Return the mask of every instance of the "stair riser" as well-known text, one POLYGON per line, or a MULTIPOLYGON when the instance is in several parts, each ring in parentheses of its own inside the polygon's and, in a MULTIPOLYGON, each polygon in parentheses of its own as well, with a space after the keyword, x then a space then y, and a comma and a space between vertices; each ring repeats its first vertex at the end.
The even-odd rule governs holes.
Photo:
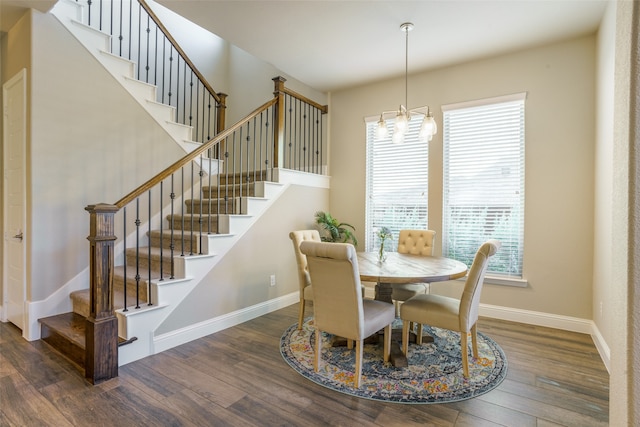
MULTIPOLYGON (((185 252, 198 252, 198 246, 197 242, 198 236, 185 235, 183 240, 181 234, 182 233, 175 233, 173 241, 174 251, 173 250, 174 255, 180 255, 184 249, 185 252)), ((150 236, 150 246, 158 248, 162 246, 170 254, 172 242, 171 239, 166 236, 162 239, 158 236, 150 236)))
MULTIPOLYGON (((140 253, 137 262, 138 268, 141 275, 143 271, 146 277, 148 273, 149 265, 149 259, 146 254, 140 253)), ((129 268, 134 268, 130 274, 128 271, 127 275, 131 274, 135 275, 136 261, 135 255, 132 256, 128 255, 126 257, 126 263, 129 268)), ((151 263, 152 276, 154 271, 159 272, 161 267, 161 259, 152 258, 151 263)), ((163 271, 167 272, 170 271, 171 265, 171 260, 166 258, 162 261, 163 271)))
MULTIPOLYGON (((250 182, 265 181, 267 180, 267 173, 263 171, 261 172, 256 172, 255 174, 252 172, 248 174, 238 175, 231 175, 227 176, 223 174, 219 179, 219 184, 222 186, 229 184, 237 184, 250 182)), ((216 176, 216 185, 218 182, 216 176)))
MULTIPOLYGON (((70 295, 72 303, 72 309, 74 313, 84 317, 89 317, 90 312, 89 301, 89 296, 88 292, 75 292, 70 295)), ((118 310, 124 308, 124 296, 122 282, 123 284, 122 278, 118 278, 114 275, 114 290, 116 294, 114 296, 114 310, 118 310)), ((136 300, 135 281, 136 280, 130 279, 128 283, 127 292, 127 306, 135 305, 136 300)), ((148 288, 146 282, 141 282, 139 298, 140 305, 146 304, 148 300, 147 296, 148 288)))
POLYGON ((41 339, 83 369, 85 366, 85 348, 79 344, 68 338, 54 329, 48 327, 44 322, 41 326, 41 339))
POLYGON ((259 196, 256 192, 256 187, 252 184, 247 185, 229 187, 225 189, 221 188, 219 193, 217 187, 202 187, 202 199, 212 199, 228 197, 228 198, 249 197, 254 197, 259 196))
POLYGON ((202 225, 196 217, 192 222, 190 218, 185 218, 184 224, 180 216, 174 216, 175 220, 172 221, 171 217, 168 218, 169 224, 174 230, 178 230, 193 231, 199 233, 201 230, 204 234, 208 233, 217 234, 217 219, 212 217, 209 224, 208 217, 202 217, 202 225))
MULTIPOLYGON (((132 302, 135 301, 136 291, 136 279, 131 277, 127 279, 127 305, 131 305, 132 302)), ((148 301, 148 285, 146 280, 140 280, 139 293, 139 297, 141 301, 148 301)), ((114 275, 114 289, 124 292, 124 278, 118 275, 114 275)), ((128 272, 127 270, 127 275, 133 274, 128 272)), ((114 300, 114 306, 116 303, 114 300)), ((123 308, 122 306, 117 308, 123 308)))
POLYGON ((231 214, 238 213, 236 208, 235 210, 232 202, 220 203, 220 205, 213 199, 210 204, 207 200, 203 200, 202 202, 198 201, 190 202, 186 202, 186 207, 187 213, 192 214, 231 214))

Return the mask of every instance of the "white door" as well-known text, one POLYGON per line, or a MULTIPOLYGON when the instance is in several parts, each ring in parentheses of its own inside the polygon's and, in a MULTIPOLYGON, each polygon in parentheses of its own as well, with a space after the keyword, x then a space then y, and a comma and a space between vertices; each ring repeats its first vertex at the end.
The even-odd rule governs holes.
POLYGON ((3 252, 4 256, 3 275, 4 290, 3 301, 3 321, 9 321, 24 331, 25 321, 26 282, 25 267, 25 232, 24 228, 26 215, 25 202, 25 159, 26 137, 26 70, 23 70, 3 85, 3 121, 4 125, 3 146, 4 172, 3 202, 4 210, 4 243, 3 252))

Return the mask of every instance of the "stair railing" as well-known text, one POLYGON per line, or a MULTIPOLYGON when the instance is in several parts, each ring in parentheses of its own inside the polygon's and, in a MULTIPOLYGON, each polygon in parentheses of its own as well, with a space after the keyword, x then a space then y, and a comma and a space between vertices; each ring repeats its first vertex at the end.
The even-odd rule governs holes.
POLYGON ((90 214, 90 315, 87 321, 85 375, 93 384, 117 376, 117 319, 114 313, 114 276, 124 277, 122 311, 137 310, 154 304, 150 296, 152 280, 162 281, 176 278, 174 257, 205 254, 209 235, 228 233, 228 215, 244 213, 247 198, 253 196, 257 181, 273 180, 275 168, 284 168, 319 174, 324 173, 326 153, 324 141, 326 132, 323 117, 328 109, 283 86, 286 79, 276 76, 274 97, 243 119, 206 142, 113 204, 90 205, 86 209, 90 214))
POLYGON ((111 36, 111 53, 130 60, 137 65, 135 73, 136 79, 157 86, 156 98, 157 102, 173 106, 175 110, 175 121, 193 127, 193 141, 203 143, 208 141, 218 132, 224 128, 226 95, 215 91, 150 7, 145 0, 75 0, 83 5, 84 23, 111 36))

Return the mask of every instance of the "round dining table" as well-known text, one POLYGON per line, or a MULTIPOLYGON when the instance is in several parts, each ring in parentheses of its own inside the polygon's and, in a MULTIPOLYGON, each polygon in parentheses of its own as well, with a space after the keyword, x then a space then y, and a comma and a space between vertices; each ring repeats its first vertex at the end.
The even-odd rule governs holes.
POLYGON ((467 267, 464 263, 450 258, 435 256, 426 256, 388 252, 384 261, 380 261, 378 252, 357 252, 359 273, 361 281, 376 282, 376 294, 375 299, 392 303, 391 294, 393 284, 422 283, 429 283, 452 280, 464 277, 467 272, 467 267))
MULTIPOLYGON (((393 304, 391 296, 394 284, 420 283, 429 283, 459 279, 467 275, 467 266, 462 262, 445 257, 402 254, 395 252, 387 252, 384 261, 380 261, 378 252, 357 252, 360 281, 375 282, 375 299, 393 304)), ((400 330, 394 330, 392 340, 390 360, 395 367, 404 367, 408 366, 406 355, 402 353, 400 343, 401 337, 400 330)), ((433 341, 432 337, 423 335, 423 342, 433 341)))

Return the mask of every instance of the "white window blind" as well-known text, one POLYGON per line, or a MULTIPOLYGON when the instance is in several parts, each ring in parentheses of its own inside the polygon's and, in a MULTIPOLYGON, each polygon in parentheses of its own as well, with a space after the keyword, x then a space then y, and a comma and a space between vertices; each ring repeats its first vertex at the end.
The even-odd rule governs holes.
POLYGON ((426 229, 428 222, 428 142, 419 141, 418 132, 423 119, 423 115, 414 115, 409 122, 409 127, 402 144, 393 144, 390 137, 393 132, 394 120, 387 120, 389 138, 376 140, 377 117, 371 121, 367 121, 366 134, 367 147, 366 164, 366 215, 365 250, 370 251, 379 249, 379 243, 375 233, 382 227, 389 227, 393 234, 393 241, 384 244, 389 251, 396 251, 398 234, 401 229, 415 228, 426 229))
POLYGON ((502 247, 490 261, 487 274, 522 278, 524 223, 524 209, 525 97, 525 93, 476 102, 443 106, 443 151, 444 155, 443 204, 443 255, 460 260, 470 266, 479 246, 488 239, 496 239, 502 242, 502 247))

